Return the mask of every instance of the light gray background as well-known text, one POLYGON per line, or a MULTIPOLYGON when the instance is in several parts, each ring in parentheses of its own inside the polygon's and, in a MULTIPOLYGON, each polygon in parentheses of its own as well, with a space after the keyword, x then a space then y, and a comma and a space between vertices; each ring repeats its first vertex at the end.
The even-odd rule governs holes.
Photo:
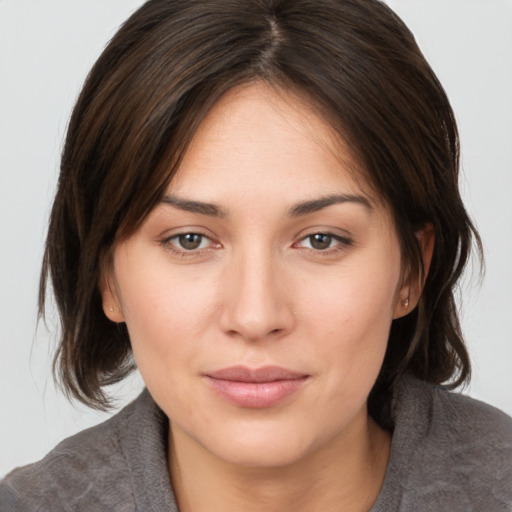
MULTIPOLYGON (((38 459, 64 437, 103 420, 107 416, 67 402, 55 388, 50 376, 51 352, 55 344, 55 318, 49 318, 50 333, 41 325, 36 334, 36 307, 39 270, 46 223, 58 173, 59 154, 70 110, 87 72, 116 28, 143 1, 139 0, 0 0, 0 476, 12 468, 38 459)), ((463 153, 462 189, 469 209, 484 239, 487 261, 487 273, 483 284, 466 279, 461 292, 464 304, 463 324, 474 365, 474 377, 468 393, 499 407, 512 415, 512 57, 512 0, 389 0, 390 4, 409 25, 449 94, 459 122, 463 153)), ((142 382, 136 377, 119 387, 120 406, 138 392, 142 382)))

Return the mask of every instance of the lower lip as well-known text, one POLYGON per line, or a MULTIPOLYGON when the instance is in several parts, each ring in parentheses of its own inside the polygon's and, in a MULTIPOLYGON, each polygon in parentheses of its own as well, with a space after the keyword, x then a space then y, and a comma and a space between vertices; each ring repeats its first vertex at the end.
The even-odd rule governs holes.
POLYGON ((266 382, 248 382, 232 381, 207 377, 211 386, 222 397, 233 404, 240 407, 251 408, 267 408, 278 404, 299 390, 304 384, 307 379, 307 377, 266 382))

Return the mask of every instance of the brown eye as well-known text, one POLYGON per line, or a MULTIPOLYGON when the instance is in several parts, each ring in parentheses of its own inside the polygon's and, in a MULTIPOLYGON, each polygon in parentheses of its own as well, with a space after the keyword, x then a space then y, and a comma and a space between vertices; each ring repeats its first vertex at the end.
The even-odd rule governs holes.
POLYGON ((161 246, 175 256, 183 257, 192 257, 204 255, 214 249, 219 249, 223 246, 219 242, 215 242, 208 236, 204 234, 196 232, 182 232, 160 240, 161 246))
POLYGON ((332 254, 334 252, 342 251, 353 244, 352 239, 328 232, 318 232, 307 235, 296 243, 294 247, 309 249, 310 251, 314 251, 318 253, 332 254))
POLYGON ((197 249, 200 247, 204 237, 202 235, 195 233, 189 233, 183 234, 178 236, 178 242, 180 247, 188 251, 197 249))
POLYGON ((317 233, 308 237, 312 248, 318 250, 323 250, 327 249, 331 246, 332 240, 332 236, 327 234, 317 233))

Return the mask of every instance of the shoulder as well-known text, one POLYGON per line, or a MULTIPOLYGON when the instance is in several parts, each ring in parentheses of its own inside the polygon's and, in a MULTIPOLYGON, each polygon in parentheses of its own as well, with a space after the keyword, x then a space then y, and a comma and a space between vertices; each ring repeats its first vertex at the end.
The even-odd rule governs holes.
POLYGON ((501 411, 487 404, 459 393, 451 392, 439 387, 429 386, 431 395, 429 402, 429 430, 423 441, 428 448, 433 463, 434 459, 444 462, 443 466, 455 479, 455 470, 459 470, 460 478, 468 484, 489 488, 506 488, 512 501, 512 419, 501 411))
MULTIPOLYGON (((493 406, 472 398, 463 394, 449 391, 437 386, 429 386, 431 395, 432 425, 441 432, 453 430, 456 434, 457 439, 464 440, 485 450, 495 448, 512 448, 512 418, 493 406)), ((507 463, 512 463, 512 459, 508 459, 507 463)))
POLYGON ((418 503, 429 503, 431 508, 437 505, 451 506, 450 510, 509 510, 512 506, 512 419, 494 407, 461 394, 411 378, 406 378, 400 385, 396 406, 396 425, 392 450, 397 452, 393 455, 408 467, 408 475, 404 475, 410 498, 418 503))
MULTIPOLYGON (((495 457, 500 452, 512 450, 512 419, 502 411, 490 405, 457 392, 450 391, 440 386, 433 385, 414 379, 410 379, 405 383, 406 389, 403 393, 402 400, 421 404, 422 412, 419 417, 428 429, 425 433, 424 441, 446 454, 460 451, 462 447, 461 456, 467 458, 473 453, 478 452, 485 460, 490 458, 494 466, 502 461, 502 465, 512 467, 512 458, 495 457)), ((402 414, 407 415, 407 405, 402 414)))
MULTIPOLYGON (((144 394, 110 419, 99 425, 83 431, 63 441, 39 462, 13 470, 0 484, 0 502, 2 511, 63 510, 117 510, 121 501, 127 502, 125 497, 131 495, 129 470, 123 445, 127 434, 125 426, 131 422, 136 415, 137 403, 144 399, 144 394)), ((122 509, 129 511, 130 507, 122 509)))

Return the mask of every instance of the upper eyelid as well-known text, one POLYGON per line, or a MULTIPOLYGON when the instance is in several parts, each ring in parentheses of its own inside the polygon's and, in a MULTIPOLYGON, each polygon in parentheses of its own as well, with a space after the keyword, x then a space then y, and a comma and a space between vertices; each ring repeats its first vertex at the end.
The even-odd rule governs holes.
MULTIPOLYGON (((203 232, 196 230, 184 230, 186 231, 181 231, 167 235, 165 234, 157 238, 158 243, 163 244, 171 243, 171 239, 172 240, 178 239, 178 237, 186 235, 191 234, 197 235, 209 240, 211 242, 213 241, 211 236, 203 232)), ((188 251, 191 252, 193 251, 188 251)))
POLYGON ((316 226, 312 226, 312 227, 301 230, 293 236, 294 240, 301 240, 310 236, 317 234, 321 234, 328 235, 334 237, 338 239, 347 240, 353 241, 353 237, 352 233, 345 229, 333 227, 316 226))
POLYGON ((163 239, 167 239, 167 240, 190 234, 197 235, 210 239, 212 238, 211 236, 203 232, 191 230, 187 230, 189 231, 182 231, 178 232, 168 235, 164 235, 160 238, 163 239))
POLYGON ((162 241, 168 241, 179 238, 180 236, 189 235, 197 235, 203 238, 203 239, 207 239, 211 243, 215 243, 212 238, 212 237, 204 233, 193 231, 188 231, 184 232, 180 232, 163 238, 162 241))
POLYGON ((347 244, 352 244, 354 240, 350 237, 345 235, 338 235, 338 234, 327 231, 316 231, 311 233, 310 233, 300 237, 295 243, 304 241, 305 240, 315 235, 320 234, 324 235, 329 236, 339 242, 347 244))
POLYGON ((216 237, 205 228, 197 226, 185 226, 183 227, 173 228, 163 231, 157 238, 161 240, 169 239, 183 235, 192 234, 196 234, 213 240, 216 237))

